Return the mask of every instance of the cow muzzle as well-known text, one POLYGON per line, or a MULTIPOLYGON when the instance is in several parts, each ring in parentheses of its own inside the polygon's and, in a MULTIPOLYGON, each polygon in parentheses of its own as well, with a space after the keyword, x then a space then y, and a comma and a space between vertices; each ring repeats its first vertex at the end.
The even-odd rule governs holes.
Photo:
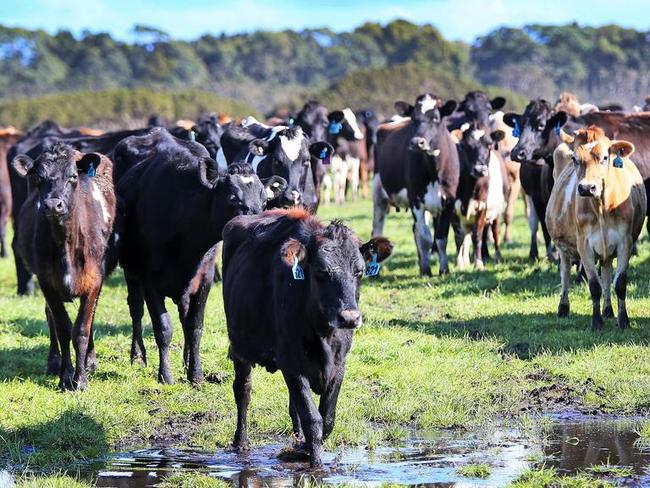
POLYGON ((63 200, 58 198, 50 198, 43 201, 43 206, 46 216, 51 217, 61 217, 67 214, 67 206, 63 200))
POLYGON ((430 146, 428 142, 425 138, 421 137, 413 137, 409 142, 409 151, 418 151, 427 152, 430 150, 430 146))
POLYGON ((339 327, 347 329, 355 329, 360 327, 362 322, 361 314, 359 310, 351 309, 347 309, 339 312, 338 317, 339 327))
POLYGON ((483 177, 488 176, 488 166, 486 165, 480 164, 482 165, 475 165, 472 170, 472 174, 475 178, 479 178, 483 177))
POLYGON ((579 196, 584 197, 600 197, 600 191, 597 184, 591 183, 587 183, 583 182, 578 184, 577 188, 579 196))
POLYGON ((294 205, 296 205, 300 204, 301 200, 301 193, 296 190, 292 190, 291 193, 291 200, 294 205))

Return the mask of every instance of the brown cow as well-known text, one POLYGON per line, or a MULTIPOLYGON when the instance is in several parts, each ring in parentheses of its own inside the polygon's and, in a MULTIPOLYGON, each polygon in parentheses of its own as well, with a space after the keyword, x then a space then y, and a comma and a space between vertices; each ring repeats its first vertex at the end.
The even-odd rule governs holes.
POLYGON ((7 257, 6 240, 6 234, 7 226, 12 210, 12 202, 11 187, 7 157, 9 150, 17 141, 23 135, 12 126, 0 129, 0 258, 7 257))
POLYGON ((617 257, 617 267, 614 279, 614 287, 618 300, 618 325, 622 330, 630 325, 625 303, 628 265, 633 245, 641 231, 647 204, 647 198, 641 175, 629 157, 635 149, 631 142, 610 140, 600 128, 594 126, 578 131, 570 146, 573 153, 573 164, 567 166, 559 176, 554 186, 547 206, 546 221, 549 232, 560 251, 562 291, 557 315, 564 318, 569 312, 568 286, 571 263, 581 260, 587 275, 593 308, 591 326, 592 330, 602 329, 603 317, 613 317, 610 289, 612 282, 612 261, 617 257), (602 316, 600 309, 600 298, 604 289, 605 295, 602 316), (600 278, 596 266, 597 259, 603 265, 600 278))
POLYGON ((84 389, 87 385, 86 371, 94 369, 96 364, 93 340, 93 323, 96 306, 106 271, 106 256, 115 216, 116 203, 112 178, 113 164, 108 158, 98 153, 81 153, 60 141, 44 152, 35 160, 21 153, 13 159, 12 165, 18 175, 28 178, 30 191, 27 199, 20 209, 20 225, 18 233, 18 249, 27 266, 37 277, 46 302, 46 316, 50 332, 50 353, 48 359, 48 373, 59 372, 61 389, 84 389), (79 297, 79 311, 73 327, 64 304, 79 297), (71 335, 76 355, 76 365, 73 369, 70 350, 71 335))

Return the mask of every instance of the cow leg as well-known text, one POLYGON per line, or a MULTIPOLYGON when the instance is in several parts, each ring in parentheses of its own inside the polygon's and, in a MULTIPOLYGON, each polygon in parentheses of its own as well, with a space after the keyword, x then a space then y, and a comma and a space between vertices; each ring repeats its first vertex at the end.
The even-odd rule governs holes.
POLYGON ((472 232, 467 232, 462 239, 458 253, 457 264, 458 269, 462 271, 470 264, 470 249, 472 237, 472 232))
POLYGON ((132 323, 132 340, 130 358, 132 364, 137 362, 146 366, 147 362, 146 353, 142 335, 142 319, 144 312, 144 298, 142 284, 137 280, 124 273, 128 291, 127 299, 132 323))
POLYGON ((601 282, 604 293, 604 299, 602 313, 603 318, 613 318, 614 316, 611 300, 611 288, 613 269, 613 258, 609 258, 601 265, 601 282))
POLYGON ((76 355, 76 366, 73 380, 76 388, 84 391, 88 385, 86 370, 86 363, 90 340, 92 333, 92 326, 97 302, 101 287, 98 287, 80 298, 80 302, 79 311, 75 323, 72 336, 76 355))
POLYGON ((95 347, 94 342, 94 324, 91 323, 91 328, 89 338, 88 347, 85 360, 85 367, 86 371, 90 373, 94 372, 97 368, 97 360, 95 347))
POLYGON ((510 191, 507 200, 507 205, 504 216, 505 228, 504 239, 506 243, 512 243, 512 224, 517 200, 520 193, 521 185, 520 179, 517 177, 511 177, 510 191))
POLYGON ((296 406, 295 406, 290 398, 289 405, 289 411, 292 422, 292 434, 294 438, 294 443, 296 447, 303 447, 304 437, 300 420, 296 406))
POLYGON ((190 382, 194 384, 200 383, 203 379, 202 367, 200 357, 200 343, 202 335, 205 310, 209 293, 211 288, 212 276, 203 279, 196 293, 189 297, 187 312, 182 320, 184 336, 184 363, 187 370, 187 377, 190 382))
POLYGON ((17 291, 18 295, 32 295, 34 292, 34 278, 31 272, 27 268, 20 254, 17 237, 18 233, 17 228, 14 224, 14 236, 12 240, 12 246, 17 278, 17 291))
POLYGON ((334 376, 334 378, 320 397, 319 410, 323 423, 323 442, 327 439, 331 433, 335 425, 336 409, 339 394, 342 383, 344 370, 344 365, 340 365, 339 373, 334 376))
POLYGON ((385 217, 388 212, 388 207, 389 203, 381 182, 380 176, 377 172, 373 178, 373 221, 372 236, 379 236, 383 234, 384 225, 385 221, 385 217))
MULTIPOLYGON (((557 251, 553 243, 547 228, 546 223, 544 218, 541 218, 540 223, 541 226, 546 248, 546 257, 551 261, 557 261, 558 258, 557 251)), ((543 215, 545 215, 545 208, 543 215)))
POLYGON ((441 275, 449 273, 449 268, 447 252, 446 250, 447 246, 449 230, 454 209, 453 205, 448 205, 444 207, 437 220, 435 232, 437 249, 438 249, 440 263, 439 266, 441 275))
POLYGON ((51 375, 59 374, 61 367, 61 356, 58 343, 56 323, 48 305, 46 303, 45 309, 49 332, 50 342, 48 357, 46 374, 51 375))
POLYGON ((288 388, 291 399, 297 410, 304 432, 306 443, 306 447, 310 455, 310 466, 314 468, 322 466, 322 461, 323 449, 322 445, 323 437, 323 421, 320 413, 313 401, 308 381, 304 377, 292 375, 283 371, 284 378, 288 388))
POLYGON ((557 312, 557 316, 561 318, 568 317, 570 308, 569 297, 569 285, 571 269, 571 259, 568 253, 564 252, 560 249, 560 267, 561 289, 561 294, 557 312))
POLYGON ((495 263, 503 263, 503 258, 501 254, 500 248, 501 240, 500 242, 499 226, 500 222, 499 216, 497 216, 491 225, 492 234, 494 238, 495 256, 495 263))
POLYGON ((603 323, 600 307, 600 300, 602 293, 602 288, 595 263, 595 255, 593 251, 586 242, 586 238, 579 236, 578 241, 578 250, 587 275, 590 293, 592 300, 592 312, 591 329, 594 331, 602 329, 603 323))
POLYGON ((430 261, 430 251, 433 241, 430 230, 426 222, 424 205, 420 205, 420 208, 413 206, 411 210, 414 218, 413 231, 416 247, 418 254, 418 259, 421 276, 431 276, 430 261))
POLYGON ((244 451, 249 448, 249 444, 247 432, 247 412, 251 397, 252 377, 252 367, 250 363, 239 359, 232 355, 233 360, 235 375, 233 383, 233 391, 237 408, 237 426, 233 442, 233 447, 240 451, 244 451))
POLYGON ((617 296, 618 312, 617 322, 620 329, 625 329, 629 327, 629 319, 626 307, 627 267, 628 269, 630 254, 630 250, 632 246, 631 242, 626 242, 628 243, 619 244, 617 251, 617 267, 614 279, 614 288, 617 296))
POLYGON ((0 258, 7 258, 6 240, 6 236, 7 220, 0 218, 0 258))
POLYGON ((360 183, 363 199, 367 199, 369 195, 369 164, 367 158, 364 162, 360 163, 360 183))
POLYGON ((359 191, 360 171, 360 158, 350 158, 350 183, 352 198, 355 202, 358 198, 359 191))
POLYGON ((531 243, 529 255, 529 260, 537 260, 539 256, 538 257, 538 252, 537 233, 539 222, 532 200, 530 196, 526 195, 526 199, 527 205, 526 204, 529 227, 531 234, 531 243))
POLYGON ((70 344, 72 324, 66 310, 63 302, 57 294, 46 285, 41 287, 53 320, 56 325, 56 336, 58 340, 61 353, 61 364, 59 372, 59 387, 64 390, 68 390, 73 389, 75 385, 73 379, 74 373, 74 369, 71 358, 70 344))
POLYGON ((324 197, 324 201, 327 205, 331 203, 331 198, 332 188, 333 184, 331 175, 329 171, 324 174, 322 185, 324 197))
POLYGON ((173 384, 173 377, 169 363, 169 349, 172 338, 172 326, 171 321, 164 304, 164 299, 151 285, 147 284, 144 287, 145 301, 151 317, 156 343, 159 349, 159 359, 158 382, 165 384, 173 384))
POLYGON ((218 257, 220 253, 221 242, 216 245, 215 259, 214 262, 214 275, 213 282, 216 283, 221 282, 222 278, 219 267, 218 261, 218 257))
POLYGON ((472 243, 474 247, 474 268, 478 270, 484 270, 484 264, 482 258, 483 235, 484 233, 486 213, 483 210, 478 216, 477 220, 472 228, 472 243))

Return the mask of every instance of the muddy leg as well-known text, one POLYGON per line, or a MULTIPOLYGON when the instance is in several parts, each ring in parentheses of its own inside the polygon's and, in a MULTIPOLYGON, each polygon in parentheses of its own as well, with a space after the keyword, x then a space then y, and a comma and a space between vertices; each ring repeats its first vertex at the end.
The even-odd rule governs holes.
POLYGON ((233 442, 233 448, 241 451, 249 449, 249 444, 247 432, 247 412, 251 397, 252 377, 252 369, 251 364, 233 357, 235 376, 233 384, 233 389, 235 400, 237 407, 237 426, 233 442))
POLYGON ((334 378, 320 397, 319 410, 323 423, 323 430, 322 434, 324 442, 333 430, 335 424, 337 400, 339 395, 343 377, 343 366, 341 366, 340 372, 334 378))
POLYGON ((291 375, 283 372, 289 391, 292 401, 298 412, 304 432, 307 449, 310 455, 310 466, 314 468, 322 466, 322 461, 323 449, 322 445, 323 435, 323 421, 320 413, 314 404, 308 382, 304 377, 291 375))
POLYGON ((189 298, 189 306, 186 317, 183 319, 184 344, 184 360, 187 371, 187 377, 190 382, 194 384, 200 383, 203 379, 202 367, 200 357, 200 343, 202 335, 205 309, 209 293, 211 286, 212 276, 204 278, 197 292, 189 298))
POLYGON ((172 326, 171 321, 164 304, 164 298, 152 287, 148 283, 144 287, 145 299, 152 321, 156 343, 159 349, 159 359, 158 382, 165 384, 173 384, 173 377, 169 363, 169 349, 172 338, 172 326))
POLYGON ((295 442, 296 447, 301 447, 304 441, 304 437, 300 420, 297 409, 293 403, 290 398, 289 405, 289 411, 292 422, 292 431, 295 442))

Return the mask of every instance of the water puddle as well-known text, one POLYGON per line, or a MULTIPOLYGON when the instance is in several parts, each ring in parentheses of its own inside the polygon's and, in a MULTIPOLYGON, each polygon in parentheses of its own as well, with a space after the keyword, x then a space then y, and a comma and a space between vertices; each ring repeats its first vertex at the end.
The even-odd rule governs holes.
POLYGON ((526 468, 543 465, 556 467, 561 473, 572 474, 591 469, 604 479, 622 481, 628 486, 650 486, 650 451, 639 445, 636 430, 640 420, 566 415, 545 418, 532 429, 534 433, 524 437, 521 432, 509 429, 491 429, 472 433, 448 431, 421 433, 398 447, 381 447, 370 450, 362 448, 349 448, 327 453, 325 459, 327 470, 316 475, 304 472, 305 464, 280 461, 277 457, 284 445, 269 445, 254 449, 244 455, 222 450, 214 452, 178 449, 144 449, 112 456, 90 473, 100 487, 132 488, 153 487, 170 474, 185 471, 197 471, 229 481, 235 486, 268 486, 275 487, 294 486, 308 481, 332 484, 347 483, 374 485, 383 483, 422 484, 437 487, 503 487, 514 479, 526 468), (457 472, 457 468, 470 463, 486 463, 492 468, 488 479, 463 478, 457 472), (619 467, 627 468, 628 474, 615 469, 619 467))

